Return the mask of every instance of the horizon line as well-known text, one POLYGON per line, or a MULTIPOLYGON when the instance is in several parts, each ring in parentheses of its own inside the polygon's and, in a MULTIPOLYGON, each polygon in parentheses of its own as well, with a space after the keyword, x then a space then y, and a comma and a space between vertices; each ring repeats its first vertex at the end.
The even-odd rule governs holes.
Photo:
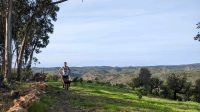
MULTIPOLYGON (((91 65, 87 66, 89 65, 83 66, 68 66, 71 67, 81 67, 79 68, 84 67, 114 67, 112 68, 117 67, 121 67, 119 68, 126 67, 153 67, 164 66, 162 67, 167 66, 184 66, 191 65, 200 64, 200 63, 190 63, 186 64, 173 64, 169 65, 171 64, 165 65, 143 65, 145 66, 140 65, 136 66, 138 65, 134 66, 135 65, 126 66, 111 66, 107 65, 109 66, 105 65, 95 65, 91 66, 93 65, 89 66, 91 65)), ((35 66, 37 67, 30 67, 33 68, 56 68, 60 66, 43 67, 39 67, 35 66)))

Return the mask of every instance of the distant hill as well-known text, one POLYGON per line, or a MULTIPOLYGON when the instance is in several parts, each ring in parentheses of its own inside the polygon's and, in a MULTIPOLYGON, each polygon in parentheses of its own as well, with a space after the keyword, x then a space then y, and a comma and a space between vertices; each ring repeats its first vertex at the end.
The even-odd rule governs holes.
MULTIPOLYGON (((196 64, 175 65, 169 65, 151 66, 137 66, 123 67, 119 67, 101 66, 97 66, 79 67, 70 67, 72 71, 73 77, 81 77, 85 80, 92 80, 99 79, 97 80, 106 82, 108 81, 112 83, 126 83, 130 81, 133 77, 137 77, 138 74, 141 67, 145 67, 149 69, 151 72, 153 77, 158 77, 162 79, 163 80, 165 80, 167 76, 171 73, 177 73, 185 75, 187 75, 189 80, 194 82, 196 79, 200 78, 200 63, 196 63, 196 64)), ((34 73, 44 71, 45 73, 49 73, 57 75, 60 67, 55 67, 43 68, 33 67, 32 69, 34 73)))

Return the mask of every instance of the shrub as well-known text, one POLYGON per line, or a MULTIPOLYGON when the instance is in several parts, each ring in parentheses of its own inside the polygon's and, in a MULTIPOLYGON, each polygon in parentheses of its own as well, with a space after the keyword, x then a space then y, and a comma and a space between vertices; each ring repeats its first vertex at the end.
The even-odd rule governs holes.
POLYGON ((60 76, 56 75, 50 73, 48 74, 47 75, 45 79, 45 81, 49 81, 47 82, 54 81, 58 81, 59 77, 60 76))
POLYGON ((92 80, 88 80, 87 83, 93 83, 93 81, 92 80))
POLYGON ((187 82, 187 78, 183 76, 177 75, 173 73, 173 75, 172 73, 169 77, 168 75, 167 81, 167 85, 171 90, 172 92, 173 90, 173 99, 176 100, 177 98, 177 93, 180 93, 183 89, 187 82))
POLYGON ((151 75, 152 75, 148 69, 146 68, 141 68, 140 71, 139 75, 138 79, 139 77, 139 82, 140 86, 144 86, 145 88, 150 85, 151 75))
POLYGON ((136 94, 137 95, 139 99, 141 99, 145 92, 145 91, 144 87, 138 87, 140 88, 135 88, 136 94))
POLYGON ((82 76, 79 80, 81 84, 83 83, 83 79, 82 76))
MULTIPOLYGON (((24 81, 29 81, 33 76, 33 74, 31 70, 25 70, 22 72, 21 79, 24 81)), ((15 72, 12 73, 17 77, 17 73, 15 72)))
POLYGON ((79 77, 75 77, 73 80, 73 82, 78 82, 79 81, 78 78, 79 77))
POLYGON ((126 85, 119 83, 121 84, 116 84, 117 87, 121 88, 125 88, 126 86, 126 85))
POLYGON ((186 82, 182 91, 183 96, 182 94, 183 98, 182 100, 186 101, 190 101, 191 99, 191 97, 193 93, 193 89, 194 89, 191 82, 186 82))
POLYGON ((160 94, 162 97, 167 98, 171 98, 172 94, 172 92, 168 86, 166 85, 162 85, 161 87, 160 94))
POLYGON ((129 85, 133 88, 133 89, 139 87, 140 87, 140 83, 139 78, 133 78, 132 80, 132 84, 129 85))
POLYGON ((162 81, 157 78, 151 78, 150 84, 151 86, 150 93, 152 93, 154 95, 159 95, 161 84, 162 86, 163 81, 162 81))
POLYGON ((195 81, 195 85, 194 94, 194 100, 198 102, 200 102, 200 79, 199 79, 195 81))

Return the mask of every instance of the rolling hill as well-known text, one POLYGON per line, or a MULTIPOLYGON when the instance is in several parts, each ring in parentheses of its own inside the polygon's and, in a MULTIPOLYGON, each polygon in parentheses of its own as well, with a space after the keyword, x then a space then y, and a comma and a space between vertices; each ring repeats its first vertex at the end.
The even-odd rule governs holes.
MULTIPOLYGON (((176 73, 184 75, 187 75, 188 79, 188 80, 193 82, 197 79, 200 78, 200 65, 198 62, 197 64, 193 64, 177 65, 170 65, 150 66, 139 66, 131 67, 133 66, 127 67, 118 67, 102 66, 98 66, 78 67, 71 67, 73 77, 81 77, 85 80, 93 80, 98 79, 99 81, 115 83, 121 83, 125 84, 130 81, 133 77, 137 77, 141 67, 145 67, 149 69, 151 71, 152 75, 152 77, 158 77, 162 80, 165 80, 167 76, 171 73, 176 73)), ((40 68, 34 67, 32 69, 34 73, 39 72, 43 72, 52 74, 57 75, 58 73, 59 67, 40 68)))

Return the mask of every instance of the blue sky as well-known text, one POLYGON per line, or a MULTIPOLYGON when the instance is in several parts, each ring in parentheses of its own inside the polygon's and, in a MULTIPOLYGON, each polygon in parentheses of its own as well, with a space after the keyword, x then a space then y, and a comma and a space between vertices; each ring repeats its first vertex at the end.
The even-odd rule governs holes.
POLYGON ((55 29, 50 39, 50 43, 47 48, 43 49, 41 54, 36 55, 42 64, 36 66, 39 66, 43 67, 62 66, 64 61, 68 62, 70 66, 132 66, 165 65, 172 65, 194 63, 200 63, 200 43, 192 39, 197 34, 196 23, 200 21, 200 6, 199 8, 200 0, 84 0, 84 4, 79 0, 70 0, 60 5, 60 10, 58 14, 58 20, 54 23, 55 29))

